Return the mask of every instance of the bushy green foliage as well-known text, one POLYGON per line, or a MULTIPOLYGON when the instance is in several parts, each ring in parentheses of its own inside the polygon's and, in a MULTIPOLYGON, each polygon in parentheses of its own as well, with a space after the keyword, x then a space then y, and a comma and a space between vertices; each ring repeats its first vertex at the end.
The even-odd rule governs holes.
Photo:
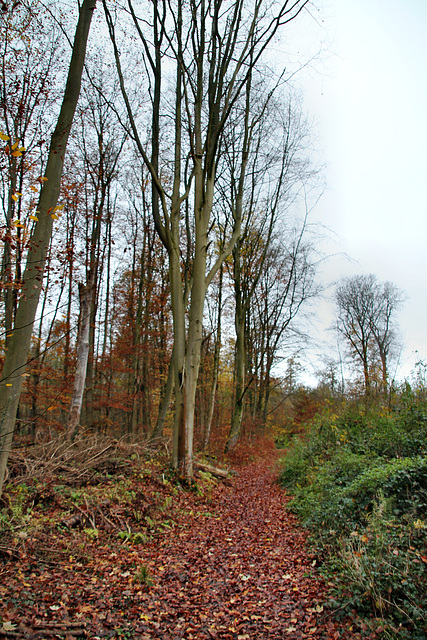
POLYGON ((27 485, 21 484, 14 491, 9 485, 4 493, 0 510, 0 535, 12 533, 27 526, 31 519, 31 504, 28 497, 30 490, 27 485))
MULTIPOLYGON (((326 558, 324 572, 342 576, 338 592, 361 612, 368 611, 384 618, 399 637, 427 638, 427 540, 427 401, 419 399, 406 388, 402 394, 396 394, 392 408, 372 407, 367 412, 363 406, 346 404, 338 410, 330 405, 312 420, 304 437, 295 440, 284 460, 281 481, 294 494, 289 506, 310 530, 321 555, 326 558)), ((392 630, 387 637, 394 637, 392 630)))
POLYGON ((372 511, 367 515, 365 528, 354 531, 342 540, 339 558, 343 578, 346 584, 351 586, 350 601, 369 613, 369 607, 374 608, 375 612, 386 617, 390 616, 394 622, 402 625, 400 637, 424 638, 427 631, 425 618, 426 594, 425 590, 426 574, 422 552, 427 526, 420 520, 415 520, 409 516, 404 519, 399 519, 392 515, 392 502, 379 493, 374 503, 372 511), (412 621, 411 630, 406 629, 408 621, 412 621), (405 636, 404 629, 410 634, 405 636))

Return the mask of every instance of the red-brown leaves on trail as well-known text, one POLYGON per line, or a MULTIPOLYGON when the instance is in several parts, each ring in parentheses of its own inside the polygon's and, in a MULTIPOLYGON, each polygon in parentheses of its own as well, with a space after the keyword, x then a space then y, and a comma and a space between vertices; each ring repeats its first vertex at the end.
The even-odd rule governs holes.
MULTIPOLYGON (((286 494, 277 484, 272 466, 276 457, 270 452, 269 458, 241 467, 231 482, 217 484, 206 497, 180 491, 172 495, 174 507, 162 527, 158 526, 154 536, 141 544, 117 536, 107 528, 95 534, 76 529, 46 531, 44 539, 41 535, 15 543, 14 550, 1 547, 0 604, 0 637, 37 638, 128 638, 174 640, 246 640, 313 638, 317 639, 356 638, 360 636, 344 625, 339 626, 328 607, 326 586, 315 573, 313 558, 308 555, 304 533, 292 515, 286 512, 286 494)), ((150 495, 172 490, 139 476, 133 487, 150 504, 150 495)), ((55 503, 57 523, 65 522, 55 503)))

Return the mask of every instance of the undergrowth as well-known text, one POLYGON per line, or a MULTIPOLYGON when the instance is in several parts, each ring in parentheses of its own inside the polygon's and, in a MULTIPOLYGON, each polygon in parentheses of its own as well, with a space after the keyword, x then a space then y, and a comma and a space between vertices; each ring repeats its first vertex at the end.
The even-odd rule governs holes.
POLYGON ((71 444, 61 440, 27 450, 23 448, 11 455, 9 478, 0 501, 0 560, 3 551, 27 539, 48 535, 80 536, 84 542, 102 542, 110 538, 119 539, 126 545, 143 545, 173 528, 175 518, 181 507, 179 498, 189 491, 208 504, 217 481, 209 472, 197 472, 191 484, 170 467, 168 456, 161 452, 148 451, 141 446, 104 438, 71 444))
POLYGON ((362 406, 346 403, 339 410, 331 404, 312 420, 304 437, 294 440, 283 462, 281 482, 294 495, 288 506, 311 532, 313 544, 323 562, 322 571, 333 586, 334 605, 341 611, 354 610, 368 622, 368 627, 380 628, 384 638, 427 639, 427 402, 420 399, 407 387, 390 408, 374 406, 367 410, 362 406))

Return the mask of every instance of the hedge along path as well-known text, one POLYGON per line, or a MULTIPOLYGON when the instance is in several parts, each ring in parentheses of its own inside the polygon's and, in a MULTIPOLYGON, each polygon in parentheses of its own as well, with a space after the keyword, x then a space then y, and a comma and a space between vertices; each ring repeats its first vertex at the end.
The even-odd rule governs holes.
POLYGON ((151 638, 174 639, 235 639, 239 640, 297 638, 357 638, 351 627, 339 626, 325 606, 328 588, 316 573, 314 560, 307 552, 305 535, 294 516, 286 511, 287 496, 277 483, 277 473, 270 457, 242 468, 231 482, 219 484, 204 509, 192 512, 177 535, 165 538, 157 552, 147 562, 155 580, 147 606, 147 620, 138 627, 143 640, 151 638))

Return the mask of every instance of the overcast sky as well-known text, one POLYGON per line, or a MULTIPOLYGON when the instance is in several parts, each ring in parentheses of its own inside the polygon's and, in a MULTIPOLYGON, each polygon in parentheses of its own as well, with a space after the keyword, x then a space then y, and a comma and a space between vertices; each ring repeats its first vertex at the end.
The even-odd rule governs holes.
MULTIPOLYGON (((315 145, 321 150, 325 164, 326 191, 313 215, 337 234, 325 247, 329 253, 345 252, 351 260, 340 257, 331 258, 322 272, 324 280, 329 283, 343 276, 372 272, 382 281, 391 281, 406 292, 408 297, 399 318, 404 346, 397 375, 400 379, 409 375, 417 359, 427 359, 426 321, 427 315, 427 0, 324 0, 322 10, 315 14, 317 23, 308 28, 308 41, 300 46, 315 53, 319 40, 323 41, 323 54, 298 79, 304 98, 304 109, 314 122, 315 145)), ((326 327, 332 320, 332 305, 321 304, 319 312, 326 327)), ((327 338, 324 330, 319 337, 327 338)))

